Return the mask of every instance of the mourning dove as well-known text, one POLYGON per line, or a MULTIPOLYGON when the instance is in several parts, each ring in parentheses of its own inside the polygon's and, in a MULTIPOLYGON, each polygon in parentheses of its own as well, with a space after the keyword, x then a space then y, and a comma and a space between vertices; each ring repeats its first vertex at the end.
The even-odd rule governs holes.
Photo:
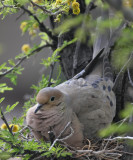
MULTIPOLYGON (((89 138, 96 137, 98 131, 111 123, 115 115, 116 105, 116 101, 114 92, 112 91, 113 83, 110 77, 111 77, 110 73, 107 71, 110 70, 107 59, 108 60, 107 56, 104 56, 104 75, 101 75, 101 72, 97 71, 97 64, 95 69, 90 74, 80 78, 73 78, 55 87, 47 87, 40 90, 36 98, 37 104, 29 109, 27 113, 26 118, 27 125, 31 128, 35 138, 38 140, 42 139, 45 141, 50 141, 48 133, 51 129, 54 133, 56 139, 64 129, 68 122, 71 122, 71 126, 74 132, 69 138, 64 140, 68 144, 75 147, 81 146, 83 145, 83 141, 85 137, 89 138)), ((62 139, 63 138, 71 134, 71 130, 69 126, 62 135, 62 139)), ((96 57, 103 47, 99 47, 99 42, 97 46, 95 44, 94 53, 96 48, 97 53, 93 59, 96 57)), ((98 57, 97 63, 101 62, 102 57, 98 57)), ((100 42, 104 37, 100 37, 100 42)), ((104 47, 108 44, 104 41, 105 44, 104 47)), ((109 39, 109 35, 107 35, 107 39, 109 39)))

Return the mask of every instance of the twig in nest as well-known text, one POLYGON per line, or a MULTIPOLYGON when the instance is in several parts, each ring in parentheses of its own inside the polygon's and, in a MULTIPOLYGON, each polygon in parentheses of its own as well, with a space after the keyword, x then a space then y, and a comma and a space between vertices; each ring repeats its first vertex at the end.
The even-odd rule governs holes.
POLYGON ((24 127, 18 132, 21 133, 29 127, 27 126, 24 127))
MULTIPOLYGON (((82 149, 83 151, 86 147, 88 150, 91 148, 91 141, 87 139, 88 143, 88 145, 85 145, 82 149)), ((76 158, 82 157, 86 155, 88 153, 84 153, 77 155, 76 158)))
POLYGON ((88 144, 89 145, 85 145, 82 149, 83 151, 86 147, 88 150, 91 148, 91 141, 88 139, 87 138, 88 144))
POLYGON ((127 136, 126 137, 118 136, 119 137, 110 138, 112 139, 108 138, 110 139, 104 139, 109 141, 122 140, 133 140, 133 137, 127 136))
POLYGON ((117 152, 125 154, 132 155, 133 157, 133 153, 123 151, 117 150, 115 151, 117 152))
POLYGON ((75 152, 80 153, 86 153, 90 155, 91 156, 99 157, 102 156, 107 155, 105 156, 110 155, 110 158, 116 156, 114 157, 118 157, 122 156, 122 155, 118 153, 113 153, 116 151, 114 150, 101 150, 97 151, 89 150, 78 150, 75 152))
POLYGON ((69 138, 73 135, 74 131, 72 127, 70 125, 71 123, 72 122, 68 122, 66 126, 64 128, 60 133, 58 137, 55 139, 53 143, 49 149, 49 152, 51 150, 57 141, 61 141, 61 142, 69 138), (70 126, 70 127, 71 133, 67 136, 63 138, 60 138, 69 126, 70 126))

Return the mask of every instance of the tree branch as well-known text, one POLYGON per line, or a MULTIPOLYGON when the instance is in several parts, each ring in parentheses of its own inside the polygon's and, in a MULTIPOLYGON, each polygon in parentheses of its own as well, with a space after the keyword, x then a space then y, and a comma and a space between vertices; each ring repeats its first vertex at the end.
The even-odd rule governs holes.
POLYGON ((12 132, 12 130, 9 126, 7 121, 2 111, 2 107, 0 110, 1 113, 0 114, 2 120, 3 120, 7 127, 12 136, 14 136, 12 132))
POLYGON ((14 146, 11 142, 4 139, 5 138, 0 137, 0 141, 1 140, 6 143, 11 145, 12 148, 17 148, 17 146, 14 146))
MULTIPOLYGON (((45 6, 42 6, 38 4, 33 2, 34 1, 30 1, 32 4, 40 9, 45 13, 46 13, 51 16, 57 16, 55 15, 62 13, 66 13, 63 11, 58 9, 62 8, 60 7, 53 9, 55 10, 59 10, 55 12, 52 12, 52 10, 47 10, 45 6)), ((64 2, 64 4, 65 4, 65 3, 64 2)))
POLYGON ((48 87, 52 86, 51 85, 51 81, 53 74, 55 63, 55 62, 51 64, 50 67, 51 67, 49 77, 48 83, 48 87))
POLYGON ((14 5, 5 5, 3 0, 0 0, 0 1, 2 5, 2 7, 0 7, 0 9, 7 8, 12 8, 16 9, 19 8, 14 5))
POLYGON ((52 44, 48 44, 44 45, 34 50, 28 55, 26 55, 18 60, 18 62, 10 69, 6 71, 1 74, 0 75, 0 79, 11 72, 17 67, 25 60, 30 56, 31 56, 35 53, 41 51, 42 49, 46 47, 50 47, 51 45, 52 44))
POLYGON ((121 69, 116 78, 114 83, 113 90, 115 90, 117 86, 117 84, 121 75, 122 75, 125 69, 126 69, 133 58, 133 54, 132 52, 129 58, 121 69))
MULTIPOLYGON (((53 74, 54 69, 56 62, 53 62, 50 66, 51 68, 49 76, 48 84, 48 88, 51 84, 51 81, 53 74)), ((60 36, 62 35, 59 35, 58 38, 58 44, 57 48, 60 48, 61 47, 61 43, 60 36)), ((58 55, 59 55, 59 51, 55 54, 58 55)))
POLYGON ((40 31, 45 32, 46 32, 49 37, 56 42, 57 42, 57 37, 53 35, 53 33, 49 30, 51 29, 49 29, 41 22, 39 20, 36 15, 35 15, 23 6, 19 7, 26 12, 27 14, 28 12, 28 15, 33 17, 38 23, 39 25, 40 31))

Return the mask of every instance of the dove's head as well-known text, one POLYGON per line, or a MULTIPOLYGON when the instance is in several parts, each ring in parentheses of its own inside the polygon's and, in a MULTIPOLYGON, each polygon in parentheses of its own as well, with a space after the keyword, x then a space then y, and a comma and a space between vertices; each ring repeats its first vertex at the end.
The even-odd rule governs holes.
POLYGON ((50 87, 46 87, 48 88, 43 88, 42 91, 41 89, 37 95, 36 100, 38 104, 37 105, 37 109, 36 107, 35 113, 39 110, 46 110, 50 109, 55 106, 59 106, 63 101, 64 94, 60 91, 57 89, 50 87))

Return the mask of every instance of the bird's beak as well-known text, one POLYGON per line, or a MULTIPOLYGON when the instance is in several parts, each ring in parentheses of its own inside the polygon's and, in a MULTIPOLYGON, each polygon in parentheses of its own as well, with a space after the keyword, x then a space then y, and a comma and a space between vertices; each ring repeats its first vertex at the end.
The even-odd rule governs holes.
POLYGON ((34 113, 38 113, 37 112, 43 105, 38 103, 36 108, 34 112, 34 113))

